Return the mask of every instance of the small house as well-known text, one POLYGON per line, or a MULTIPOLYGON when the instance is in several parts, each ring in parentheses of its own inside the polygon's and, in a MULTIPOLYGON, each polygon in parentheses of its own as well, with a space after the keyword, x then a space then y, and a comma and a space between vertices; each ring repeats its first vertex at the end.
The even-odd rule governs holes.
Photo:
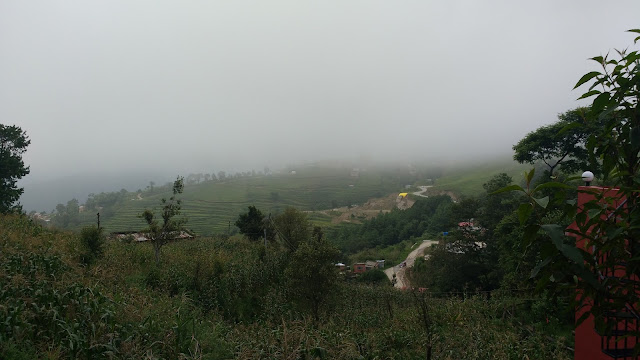
POLYGON ((355 263, 353 266, 353 273, 358 274, 363 273, 367 271, 366 264, 367 263, 355 263))
POLYGON ((365 263, 366 271, 372 270, 373 269, 377 269, 378 267, 378 263, 374 261, 367 260, 365 263))

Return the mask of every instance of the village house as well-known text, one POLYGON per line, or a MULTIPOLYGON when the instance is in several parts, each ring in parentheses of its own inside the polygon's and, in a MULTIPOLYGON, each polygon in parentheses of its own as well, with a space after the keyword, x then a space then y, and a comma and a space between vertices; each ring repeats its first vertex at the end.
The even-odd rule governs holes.
POLYGON ((367 261, 358 263, 355 263, 352 268, 353 269, 353 273, 359 274, 374 269, 380 269, 384 268, 384 266, 385 260, 378 260, 374 261, 368 260, 367 261))

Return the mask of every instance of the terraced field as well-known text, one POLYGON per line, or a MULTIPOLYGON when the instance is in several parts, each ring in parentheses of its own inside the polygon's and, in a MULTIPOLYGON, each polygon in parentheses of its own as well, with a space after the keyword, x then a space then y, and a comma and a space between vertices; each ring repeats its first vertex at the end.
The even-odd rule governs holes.
MULTIPOLYGON (((245 212, 250 205, 254 205, 264 213, 276 214, 289 205, 304 211, 324 210, 363 203, 372 198, 379 198, 401 191, 406 184, 421 185, 426 182, 419 176, 411 176, 406 169, 361 171, 358 176, 352 176, 350 167, 341 169, 317 167, 308 167, 296 170, 296 174, 285 173, 268 176, 247 177, 228 179, 224 182, 206 182, 186 186, 183 195, 183 213, 188 219, 187 227, 193 230, 199 235, 211 235, 235 230, 234 223, 240 213, 245 212)), ((522 180, 522 172, 530 167, 518 164, 508 159, 476 164, 472 166, 446 166, 440 178, 436 179, 432 193, 445 192, 473 196, 484 192, 482 184, 498 173, 505 172, 512 176, 516 184, 522 180)), ((151 194, 144 192, 140 200, 135 193, 128 194, 126 201, 115 206, 111 214, 103 212, 102 224, 108 232, 141 230, 146 226, 138 216, 146 208, 159 208, 160 198, 171 196, 168 192, 151 194)), ((315 224, 325 227, 331 226, 332 216, 329 212, 310 212, 309 217, 315 224)), ((75 229, 95 222, 95 213, 80 213, 82 221, 75 229)))
MULTIPOLYGON (((248 206, 254 205, 264 213, 277 213, 288 206, 293 206, 301 210, 318 210, 331 208, 335 205, 340 206, 363 203, 370 198, 382 196, 399 190, 403 186, 389 174, 369 172, 360 173, 358 177, 351 176, 351 169, 326 169, 310 168, 297 171, 295 175, 289 174, 233 179, 222 182, 208 182, 187 186, 182 194, 184 215, 188 218, 188 227, 200 235, 210 235, 216 233, 224 233, 233 228, 239 213, 246 211, 248 206)), ((144 228, 143 220, 137 217, 145 208, 159 208, 160 198, 171 196, 168 192, 137 199, 131 199, 118 207, 113 216, 104 220, 103 225, 108 232, 136 230, 144 228)), ((309 215, 313 222, 325 226, 330 224, 331 216, 313 213, 309 215)))

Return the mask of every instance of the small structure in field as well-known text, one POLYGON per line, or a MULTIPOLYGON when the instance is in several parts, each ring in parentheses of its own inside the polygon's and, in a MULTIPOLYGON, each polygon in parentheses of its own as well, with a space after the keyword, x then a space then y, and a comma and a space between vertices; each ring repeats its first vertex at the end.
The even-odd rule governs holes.
MULTIPOLYGON (((128 238, 135 242, 143 242, 150 241, 149 237, 148 237, 147 233, 143 232, 127 231, 129 232, 115 232, 111 233, 111 237, 118 240, 125 240, 128 238)), ((171 241, 175 240, 192 239, 196 237, 194 235, 186 231, 181 231, 170 234, 169 239, 171 241)))

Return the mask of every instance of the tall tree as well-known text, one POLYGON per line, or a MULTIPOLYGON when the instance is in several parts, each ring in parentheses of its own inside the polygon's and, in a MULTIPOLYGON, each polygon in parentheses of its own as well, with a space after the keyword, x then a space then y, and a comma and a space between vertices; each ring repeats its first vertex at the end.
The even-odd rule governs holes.
POLYGON ((326 240, 317 232, 317 231, 313 231, 317 236, 301 243, 297 249, 291 256, 291 261, 285 273, 291 290, 299 304, 309 309, 315 321, 319 320, 321 311, 335 293, 338 280, 338 275, 334 263, 339 254, 338 250, 326 240))
POLYGON ((248 206, 248 212, 240 214, 235 224, 239 229, 241 234, 245 235, 248 238, 253 241, 259 240, 261 238, 266 234, 268 240, 273 240, 275 236, 275 232, 269 221, 265 217, 260 210, 253 206, 248 206))
POLYGON ((173 184, 172 190, 173 194, 168 200, 164 198, 161 199, 162 209, 160 216, 162 220, 161 222, 155 216, 154 211, 147 209, 140 215, 148 225, 147 231, 154 248, 156 265, 160 260, 160 255, 161 247, 182 231, 186 222, 186 218, 175 218, 181 213, 181 200, 177 198, 177 195, 182 193, 184 189, 184 178, 178 177, 173 184))
POLYGON ((22 157, 30 142, 25 132, 19 127, 0 124, 0 213, 6 213, 14 211, 21 211, 21 207, 17 203, 24 190, 16 185, 17 181, 30 172, 29 167, 24 164, 22 157))
POLYGON ((298 248, 299 244, 307 240, 311 234, 311 225, 307 218, 307 214, 292 207, 287 207, 283 213, 275 217, 274 221, 278 235, 289 251, 293 252, 298 248))
MULTIPOLYGON (((638 105, 640 98, 640 50, 616 50, 616 55, 597 56, 591 59, 599 64, 600 71, 592 71, 582 76, 574 88, 590 85, 581 98, 595 97, 586 115, 586 125, 597 129, 586 139, 586 147, 590 157, 597 159, 602 163, 602 180, 612 186, 603 190, 594 187, 582 190, 586 199, 592 195, 593 200, 585 201, 578 206, 578 202, 566 202, 565 184, 547 183, 532 188, 530 184, 532 175, 527 176, 527 187, 510 186, 500 191, 517 190, 528 196, 529 202, 518 207, 520 222, 528 224, 523 234, 526 243, 539 242, 543 258, 532 271, 532 276, 539 276, 538 287, 548 289, 552 283, 560 284, 555 289, 561 291, 568 288, 577 288, 575 308, 585 310, 576 321, 580 322, 592 314, 598 331, 610 331, 620 320, 620 313, 637 319, 637 306, 640 302, 637 279, 640 274, 640 259, 637 255, 640 236, 640 176, 640 112, 638 105), (539 198, 540 189, 557 188, 552 197, 539 198), (537 235, 541 230, 547 235, 542 242, 537 235), (586 242, 585 248, 577 246, 580 242, 573 235, 586 242), (565 220, 574 222, 570 227, 566 227, 565 220), (563 211, 553 213, 558 208, 563 211)), ((635 327, 629 331, 625 330, 624 338, 640 337, 640 331, 635 327)), ((634 44, 640 40, 640 29, 631 29, 635 35, 634 44)), ((638 353, 640 345, 636 344, 634 355, 638 353)))
MULTIPOLYGON (((528 134, 512 147, 515 152, 514 159, 520 163, 534 164, 541 160, 548 168, 549 176, 553 176, 555 170, 559 167, 566 173, 570 173, 587 170, 590 166, 588 153, 585 147, 586 138, 596 129, 590 126, 568 126, 577 123, 584 123, 586 108, 578 108, 558 115, 558 121, 550 125, 543 126, 528 134)), ((598 170, 591 168, 592 172, 598 170)))

